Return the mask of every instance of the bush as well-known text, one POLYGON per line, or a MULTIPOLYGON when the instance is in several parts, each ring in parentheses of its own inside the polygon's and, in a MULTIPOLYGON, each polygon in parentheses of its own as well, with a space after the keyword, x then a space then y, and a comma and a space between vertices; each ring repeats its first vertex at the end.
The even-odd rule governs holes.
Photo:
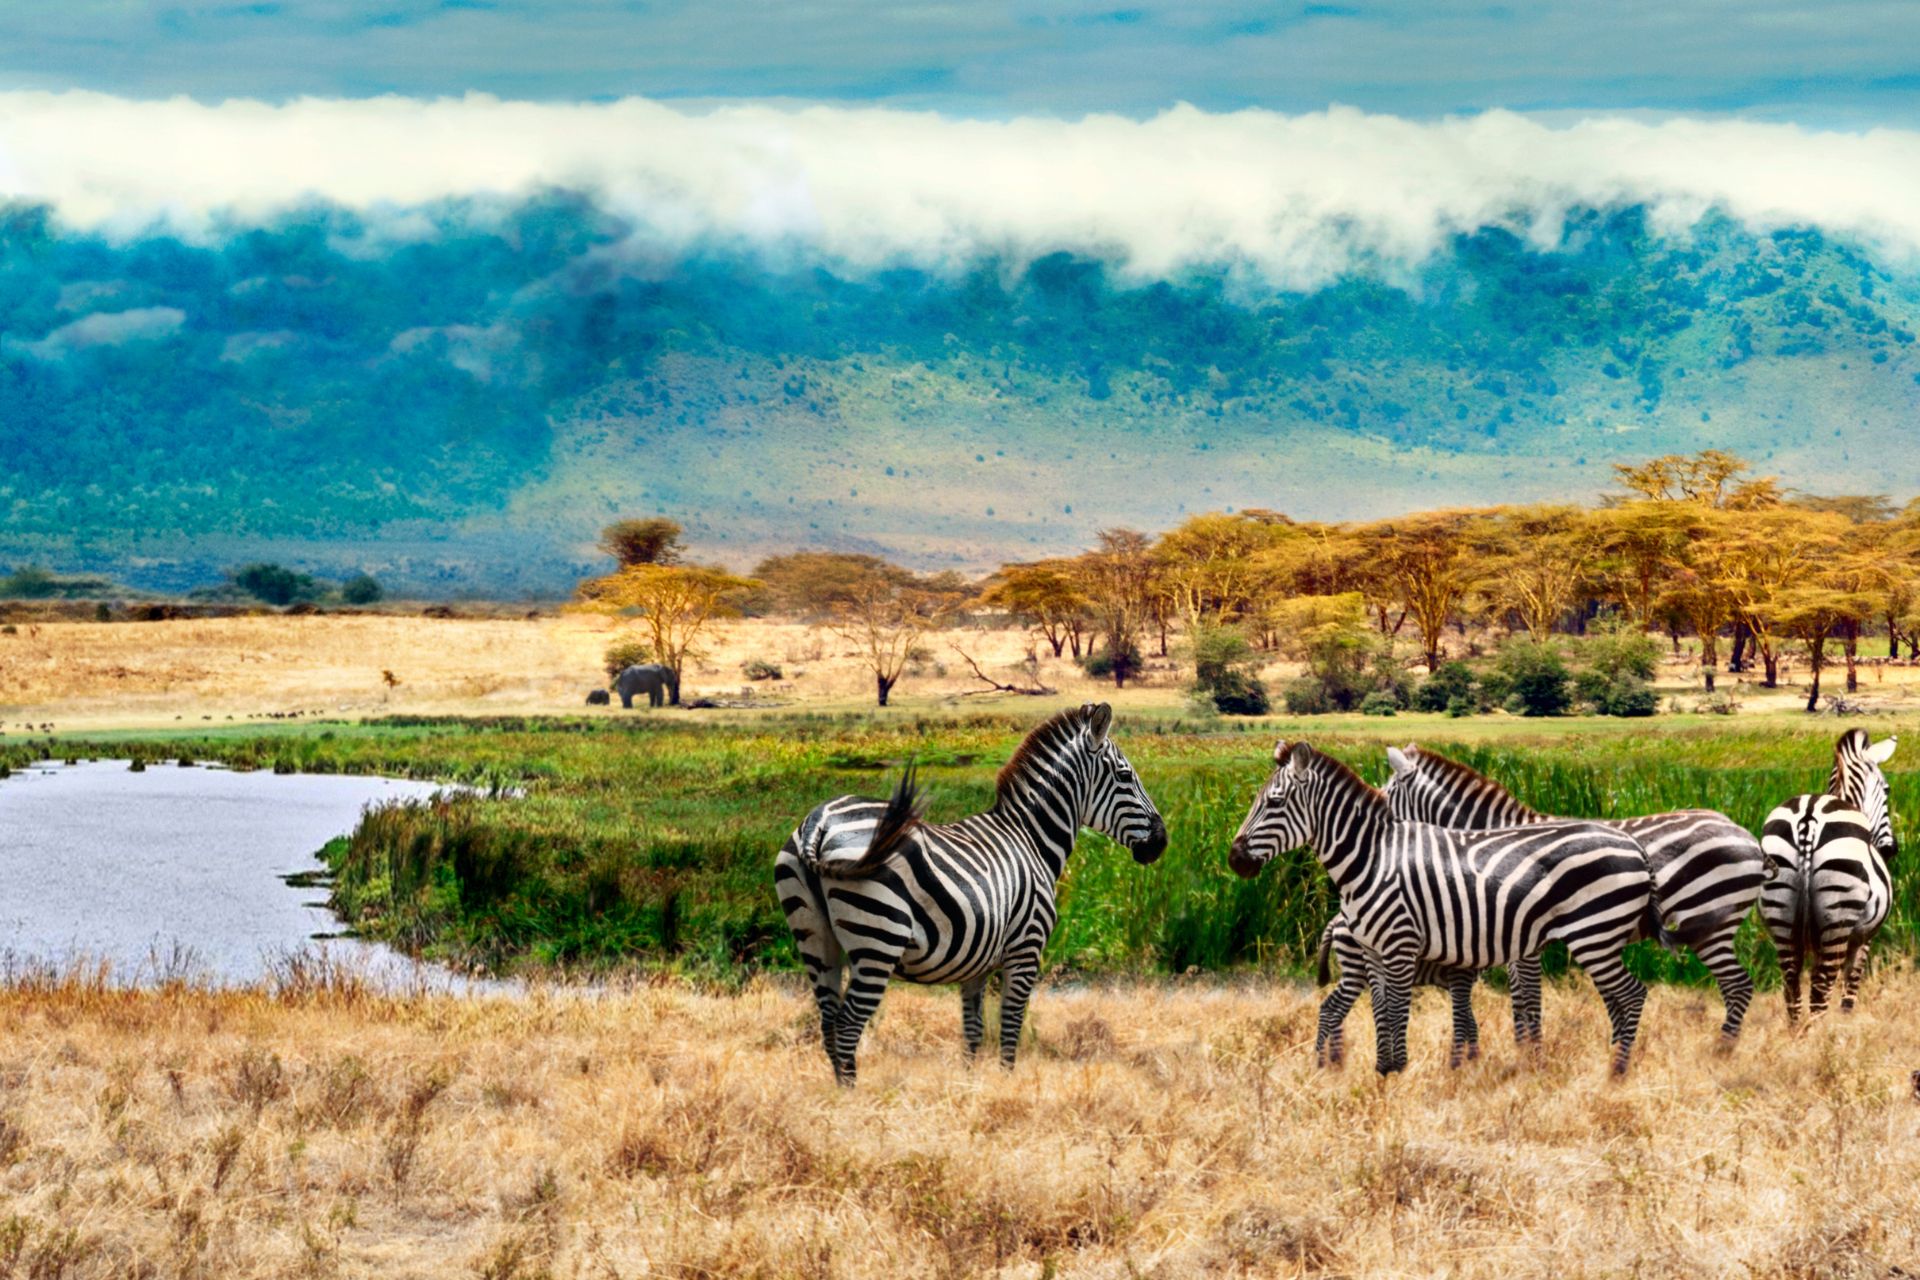
POLYGON ((1381 689, 1368 694, 1362 701, 1359 708, 1362 714, 1373 716, 1392 716, 1398 713, 1401 704, 1392 692, 1381 689))
POLYGON ((239 590, 265 603, 281 607, 319 594, 319 585, 313 577, 274 563, 253 563, 232 572, 232 581, 239 590))
POLYGON ((1137 647, 1130 643, 1116 653, 1111 648, 1103 648, 1096 652, 1089 652, 1080 664, 1087 675, 1097 678, 1112 678, 1118 666, 1121 677, 1132 680, 1143 666, 1137 647))
POLYGON ((1425 678, 1413 692, 1410 705, 1416 710, 1431 712, 1450 711, 1456 702, 1463 703, 1468 709, 1458 714, 1470 714, 1478 701, 1474 675, 1466 663, 1455 660, 1444 663, 1425 678))
POLYGON ((1313 715, 1330 713, 1336 709, 1324 683, 1315 676, 1303 676, 1288 683, 1283 692, 1283 702, 1288 712, 1297 715, 1313 715))
POLYGON ((1223 676, 1207 694, 1215 710, 1224 715, 1253 716, 1267 715, 1271 710, 1271 701, 1264 683, 1249 673, 1236 671, 1223 676))
POLYGON ((1489 692, 1501 698, 1506 709, 1515 714, 1531 717, 1561 715, 1571 706, 1570 674, 1562 656, 1553 645, 1526 640, 1513 640, 1500 653, 1489 692))
POLYGON ((749 660, 742 664, 742 673, 748 681, 783 680, 784 676, 781 666, 758 658, 749 660))
POLYGON ((627 666, 653 662, 653 650, 649 644, 640 640, 629 639, 615 642, 608 647, 603 656, 603 663, 610 680, 618 676, 627 666))
POLYGON ((343 582, 341 589, 342 600, 346 603, 354 605, 365 605, 377 602, 384 597, 384 590, 375 578, 363 571, 350 577, 343 582))
POLYGON ((1587 642, 1585 650, 1589 670, 1600 674, 1610 681, 1623 675, 1650 682, 1656 675, 1660 652, 1658 643, 1651 635, 1627 625, 1614 624, 1606 626, 1587 642))
POLYGON ((1193 692, 1210 702, 1215 710, 1225 715, 1265 715, 1271 708, 1268 692, 1255 673, 1256 661, 1252 648, 1241 634, 1227 628, 1206 628, 1192 642, 1196 675, 1193 692))
POLYGON ((1472 715, 1484 709, 1474 697, 1466 695, 1458 695, 1450 700, 1445 709, 1449 717, 1460 718, 1472 715))
POLYGON ((1579 676, 1575 686, 1579 700, 1595 714, 1630 717, 1647 716, 1656 713, 1658 701, 1650 683, 1657 669, 1659 646, 1646 632, 1615 624, 1602 631, 1585 647, 1590 667, 1579 676))
POLYGON ((1731 715, 1737 713, 1742 704, 1740 700, 1725 691, 1716 691, 1706 695, 1693 706, 1692 710, 1701 714, 1731 715))
POLYGON ((1646 681, 1623 675, 1608 683, 1597 698, 1588 700, 1598 714, 1620 717, 1641 717, 1654 715, 1658 708, 1658 698, 1651 685, 1646 681))

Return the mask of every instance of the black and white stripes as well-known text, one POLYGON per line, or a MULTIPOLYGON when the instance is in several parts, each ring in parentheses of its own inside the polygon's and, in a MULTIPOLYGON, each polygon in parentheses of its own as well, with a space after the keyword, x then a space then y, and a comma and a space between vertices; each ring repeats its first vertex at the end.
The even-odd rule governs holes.
MULTIPOLYGON (((1721 1036, 1730 1042, 1737 1039, 1754 987, 1734 948, 1739 926, 1757 900, 1768 873, 1767 859, 1752 834, 1721 812, 1695 809, 1613 820, 1606 823, 1637 841, 1646 853, 1659 920, 1677 940, 1692 948, 1720 986, 1726 1010, 1721 1036)), ((1392 774, 1384 789, 1396 818, 1474 830, 1560 820, 1533 811, 1496 783, 1464 765, 1412 745, 1387 751, 1392 774)), ((1511 973, 1517 1024, 1523 1038, 1538 1038, 1539 969, 1536 961, 1519 962, 1511 973)))
POLYGON ((1762 830, 1762 845, 1775 874, 1762 893, 1761 912, 1779 954, 1790 1024, 1799 1022, 1802 973, 1809 955, 1814 959, 1809 1006, 1813 1015, 1824 1013, 1835 978, 1845 975, 1841 1010, 1851 1010, 1865 967, 1869 944, 1888 915, 1892 893, 1889 861, 1896 852, 1887 784, 1881 766, 1893 755, 1897 742, 1893 736, 1873 744, 1864 730, 1851 728, 1839 739, 1826 793, 1799 795, 1771 811, 1762 830))
POLYGON ((1059 713, 1031 732, 999 775, 996 802, 990 810, 943 826, 920 822, 916 785, 905 776, 888 803, 844 795, 809 813, 776 858, 775 885, 815 992, 826 1051, 842 1084, 855 1082, 857 1044, 890 979, 960 985, 967 1049, 976 1053, 984 1033, 982 1003, 987 980, 1002 973, 1000 1056, 1009 1067, 1014 1059, 1026 1006, 1056 914, 1056 888, 1081 827, 1094 829, 1127 846, 1141 864, 1157 860, 1166 845, 1166 827, 1127 759, 1110 737, 1111 707, 1101 703, 1059 713))
POLYGON ((1621 964, 1621 951, 1646 925, 1652 883, 1643 852, 1631 837, 1591 822, 1557 822, 1473 833, 1395 819, 1385 798, 1340 763, 1304 744, 1280 743, 1274 771, 1256 798, 1231 847, 1229 863, 1241 875, 1253 876, 1282 849, 1312 846, 1341 895, 1342 912, 1368 962, 1378 1044, 1377 1071, 1403 1069, 1410 992, 1422 961, 1474 971, 1535 954, 1551 940, 1561 940, 1594 980, 1607 1005, 1612 1031, 1614 1071, 1626 1070, 1646 990, 1621 964))

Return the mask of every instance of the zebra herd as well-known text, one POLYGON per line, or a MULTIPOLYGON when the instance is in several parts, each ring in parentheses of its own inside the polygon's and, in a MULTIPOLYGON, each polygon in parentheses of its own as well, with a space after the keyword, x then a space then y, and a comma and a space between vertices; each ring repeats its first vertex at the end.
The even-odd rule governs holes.
MULTIPOLYGON (((1755 902, 1780 954, 1790 1021, 1798 1023, 1801 971, 1812 957, 1811 1012, 1822 1013, 1836 979, 1844 978, 1842 1010, 1852 1008, 1869 943, 1889 911, 1894 837, 1883 766, 1896 745, 1853 728, 1839 738, 1827 792, 1793 798, 1768 816, 1760 841, 1720 812, 1696 810, 1602 822, 1540 815, 1470 768, 1413 746, 1389 749, 1390 780, 1377 790, 1342 763, 1304 743, 1283 742, 1228 851, 1228 866, 1250 878, 1284 850, 1311 846, 1338 892, 1341 906, 1320 937, 1321 984, 1337 958, 1341 976, 1320 1009, 1315 1060, 1340 1065, 1344 1019, 1363 992, 1371 994, 1381 1074, 1404 1069, 1411 991, 1420 984, 1445 988, 1453 1003, 1452 1065, 1479 1054, 1470 993, 1480 973, 1495 965, 1509 968, 1516 1040, 1541 1041, 1540 952, 1557 940, 1593 979, 1610 1015, 1613 1072, 1627 1070, 1647 990, 1622 962, 1625 947, 1643 937, 1691 948, 1716 979, 1724 999, 1723 1045, 1737 1039, 1754 985, 1735 954, 1734 935, 1755 902)), ((855 1083, 857 1045, 891 978, 960 986, 966 1050, 976 1055, 984 1036, 983 999, 988 978, 1002 974, 1000 1059, 1013 1065, 1025 1011, 1057 913, 1057 889, 1079 830, 1089 827, 1126 846, 1143 866, 1166 850, 1167 826, 1111 734, 1112 708, 1091 704, 1057 714, 1032 731, 1000 772, 992 808, 950 824, 927 824, 911 766, 886 802, 843 795, 811 811, 778 853, 774 881, 816 999, 823 1044, 839 1084, 855 1083)))

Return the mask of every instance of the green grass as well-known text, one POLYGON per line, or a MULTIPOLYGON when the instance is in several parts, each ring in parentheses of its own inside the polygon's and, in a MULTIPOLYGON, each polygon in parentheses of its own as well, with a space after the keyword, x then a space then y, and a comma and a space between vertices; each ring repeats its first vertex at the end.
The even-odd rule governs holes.
MULTIPOLYGON (((335 905, 364 932, 429 956, 493 969, 646 967, 722 978, 796 962, 770 887, 773 855, 801 816, 821 800, 847 792, 881 795, 909 756, 918 759, 932 794, 931 819, 953 819, 990 803, 993 774, 1031 723, 1031 716, 877 716, 865 714, 775 716, 741 723, 665 716, 616 721, 559 718, 423 719, 62 740, 52 754, 222 761, 248 768, 394 775, 462 783, 477 793, 378 809, 324 853, 336 873, 335 905)), ((1378 782, 1384 777, 1383 743, 1415 740, 1444 749, 1501 780, 1538 809, 1572 816, 1619 816, 1701 805, 1722 810, 1753 829, 1780 799, 1822 786, 1839 722, 1773 717, 1694 722, 1675 717, 1636 722, 1333 718, 1251 725, 1123 715, 1115 730, 1170 824, 1170 853, 1148 869, 1099 836, 1085 837, 1069 868, 1051 960, 1084 972, 1171 972, 1255 965, 1279 971, 1303 971, 1335 897, 1310 852, 1295 852, 1250 882, 1227 871, 1224 850, 1267 767, 1274 736, 1309 737, 1378 782)), ((1920 952, 1920 883, 1902 861, 1896 866, 1896 908, 1880 945, 1883 954, 1920 952)), ((1699 965, 1643 946, 1634 961, 1647 977, 1705 981, 1699 965)), ((1896 815, 1920 815, 1920 775, 1898 756, 1891 771, 1896 815)), ((1764 978, 1772 968, 1771 949, 1750 925, 1744 951, 1764 978)), ((16 742, 0 749, 0 768, 48 753, 16 742)))

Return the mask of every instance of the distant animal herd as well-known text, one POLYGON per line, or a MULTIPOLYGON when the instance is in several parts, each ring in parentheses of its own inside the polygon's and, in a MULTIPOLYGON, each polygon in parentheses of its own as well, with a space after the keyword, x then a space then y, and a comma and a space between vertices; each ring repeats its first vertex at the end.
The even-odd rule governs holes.
MULTIPOLYGON (((1754 988, 1734 949, 1735 932, 1756 904, 1779 955, 1790 1024, 1800 1022, 1803 973, 1811 966, 1810 1013, 1822 1014, 1839 984, 1841 1010, 1853 1008, 1871 942, 1891 909, 1894 836, 1884 766, 1897 745, 1854 728, 1839 737, 1826 791, 1788 798, 1768 815, 1759 839, 1722 813, 1701 809, 1599 822, 1540 815, 1470 768, 1414 746, 1388 749, 1389 781, 1375 789, 1344 764, 1304 743, 1282 741, 1225 858, 1235 873, 1253 878, 1281 851, 1310 846, 1338 892, 1340 906, 1319 937, 1320 983, 1340 978, 1321 1006, 1314 1054, 1323 1066, 1342 1063, 1344 1019, 1363 992, 1371 995, 1379 1073, 1403 1070, 1412 989, 1433 985, 1451 994, 1453 1066, 1480 1053, 1470 993, 1484 969, 1508 968, 1516 1038, 1524 1046, 1542 1041, 1540 953, 1558 941, 1593 980, 1609 1012, 1612 1072, 1627 1071, 1647 990, 1622 961, 1626 946, 1645 937, 1694 951, 1724 995, 1723 1046, 1737 1040, 1754 988)), ((993 807, 949 824, 927 823, 911 766, 886 801, 843 795, 810 811, 776 856, 774 883, 816 999, 823 1046, 839 1083, 854 1084, 859 1039, 892 979, 959 985, 966 1051, 977 1054, 984 1036, 983 997, 990 976, 1001 974, 1000 1058, 1010 1068, 1056 914, 1058 884, 1080 829, 1096 830, 1128 848, 1138 863, 1152 864, 1167 848, 1167 825, 1111 734, 1112 708, 1091 704, 1057 714, 1032 730, 999 773, 993 807)))

